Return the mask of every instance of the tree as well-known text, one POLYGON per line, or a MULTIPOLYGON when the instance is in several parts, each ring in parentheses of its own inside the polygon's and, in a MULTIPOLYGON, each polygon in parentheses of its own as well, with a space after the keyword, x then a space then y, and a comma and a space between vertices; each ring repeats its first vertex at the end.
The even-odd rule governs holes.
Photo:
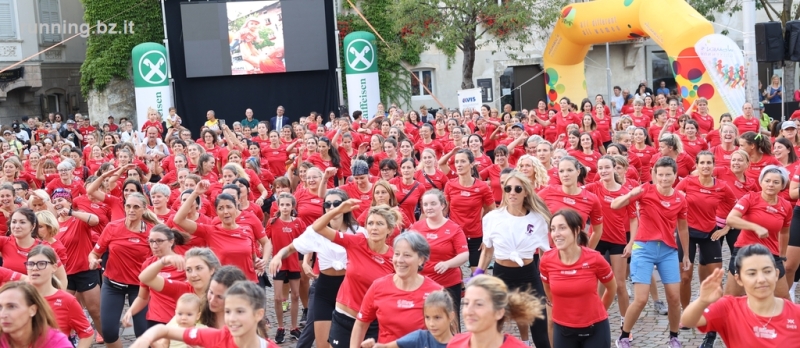
POLYGON ((535 40, 549 34, 551 25, 557 18, 561 9, 570 1, 564 0, 397 0, 392 9, 395 27, 404 40, 419 40, 426 47, 433 45, 444 53, 448 58, 448 66, 454 62, 457 49, 463 53, 462 76, 462 89, 473 88, 473 72, 476 50, 492 45, 493 53, 501 49, 513 59, 535 40))
MULTIPOLYGON (((756 5, 757 9, 764 10, 770 21, 780 21, 785 30, 786 22, 800 19, 800 11, 794 3, 794 0, 782 0, 782 6, 777 7, 769 0, 756 0, 756 5)), ((689 4, 710 21, 714 21, 714 13, 723 13, 732 14, 742 10, 742 0, 686 0, 689 4)), ((796 63, 791 61, 783 61, 784 68, 784 72, 787 77, 782 83, 783 91, 783 101, 792 101, 794 97, 795 83, 794 79, 796 68, 796 63)))

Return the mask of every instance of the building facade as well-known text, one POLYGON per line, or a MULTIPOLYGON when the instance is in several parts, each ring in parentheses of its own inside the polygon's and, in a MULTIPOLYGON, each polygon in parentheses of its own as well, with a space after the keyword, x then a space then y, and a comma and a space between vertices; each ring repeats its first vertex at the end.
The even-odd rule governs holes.
POLYGON ((85 112, 88 108, 80 91, 80 68, 86 56, 86 38, 89 34, 90 26, 83 23, 84 10, 80 0, 0 0, 0 70, 16 65, 0 74, 0 125, 7 126, 14 120, 18 120, 24 116, 36 116, 41 118, 52 112, 59 112, 66 116, 78 112, 85 112))

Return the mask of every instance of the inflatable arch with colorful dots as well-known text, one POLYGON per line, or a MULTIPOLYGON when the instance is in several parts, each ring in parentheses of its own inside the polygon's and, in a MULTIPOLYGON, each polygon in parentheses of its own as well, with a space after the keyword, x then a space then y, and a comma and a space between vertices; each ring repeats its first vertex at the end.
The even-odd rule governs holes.
POLYGON ((584 59, 592 44, 649 37, 667 52, 684 105, 687 109, 695 99, 701 97, 708 99, 711 114, 717 117, 726 111, 738 116, 745 101, 745 70, 749 68, 745 63, 742 51, 729 37, 714 33, 713 25, 683 0, 599 0, 590 2, 571 4, 564 8, 544 51, 543 56, 548 105, 557 107, 559 99, 565 96, 576 102, 588 96, 584 70, 584 59))

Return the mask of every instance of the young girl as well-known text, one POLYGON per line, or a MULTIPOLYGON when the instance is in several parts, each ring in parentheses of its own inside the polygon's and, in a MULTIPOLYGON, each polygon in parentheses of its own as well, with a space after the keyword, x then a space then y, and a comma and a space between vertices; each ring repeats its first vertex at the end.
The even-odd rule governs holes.
POLYGON ((130 348, 148 348, 153 341, 164 338, 184 342, 188 345, 221 348, 232 348, 260 346, 270 348, 280 348, 273 342, 265 339, 260 336, 266 333, 267 328, 264 316, 266 310, 264 300, 266 296, 264 289, 257 284, 250 281, 241 280, 234 283, 227 291, 224 296, 225 325, 222 329, 204 328, 192 328, 188 329, 172 327, 160 324, 153 327, 138 338, 130 348))
POLYGON ((371 338, 364 341, 361 345, 362 348, 413 348, 417 347, 438 348, 445 348, 450 340, 453 336, 453 324, 459 325, 452 320, 456 319, 453 302, 449 294, 446 290, 441 290, 430 293, 426 299, 423 307, 425 320, 426 330, 416 330, 402 337, 395 341, 387 343, 377 343, 371 338))
MULTIPOLYGON (((206 328, 208 326, 198 323, 200 316, 200 312, 202 305, 202 301, 196 294, 190 293, 185 293, 177 301, 174 318, 167 324, 167 327, 174 328, 188 329, 195 328, 206 328)), ((163 339, 155 343, 152 347, 186 348, 188 347, 186 344, 178 341, 173 341, 171 342, 167 339, 163 339)))
MULTIPOLYGON (((281 249, 291 244, 293 240, 301 235, 306 228, 302 221, 293 216, 296 206, 295 197, 288 193, 280 193, 277 198, 278 210, 267 226, 267 235, 273 244, 273 248, 281 249)), ((290 333, 295 339, 299 339, 300 331, 298 327, 299 290, 301 271, 298 258, 290 257, 283 263, 281 268, 273 275, 274 289, 283 289, 283 283, 288 281, 291 289, 291 305, 290 309, 291 327, 290 333)), ((277 322, 278 326, 275 338, 277 343, 284 343, 286 331, 283 326, 283 315, 277 315, 277 322)), ((282 304, 284 297, 282 291, 276 291, 274 300, 276 313, 281 313, 283 309, 282 304)))

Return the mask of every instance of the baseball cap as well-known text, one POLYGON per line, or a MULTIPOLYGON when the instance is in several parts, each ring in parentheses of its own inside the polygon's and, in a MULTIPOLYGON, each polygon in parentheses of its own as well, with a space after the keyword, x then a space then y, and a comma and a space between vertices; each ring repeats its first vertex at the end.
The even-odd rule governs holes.
POLYGON ((785 130, 789 128, 795 128, 796 130, 797 126, 796 123, 794 121, 788 120, 790 121, 786 121, 781 124, 781 130, 785 130))
POLYGON ((764 109, 764 104, 761 102, 759 102, 758 107, 759 105, 759 109, 764 109))
POLYGON ((512 128, 519 128, 523 130, 524 130, 524 127, 522 123, 517 122, 512 125, 512 128))
POLYGON ((71 120, 67 120, 66 123, 69 124, 73 124, 77 123, 75 121, 70 119, 71 120))

